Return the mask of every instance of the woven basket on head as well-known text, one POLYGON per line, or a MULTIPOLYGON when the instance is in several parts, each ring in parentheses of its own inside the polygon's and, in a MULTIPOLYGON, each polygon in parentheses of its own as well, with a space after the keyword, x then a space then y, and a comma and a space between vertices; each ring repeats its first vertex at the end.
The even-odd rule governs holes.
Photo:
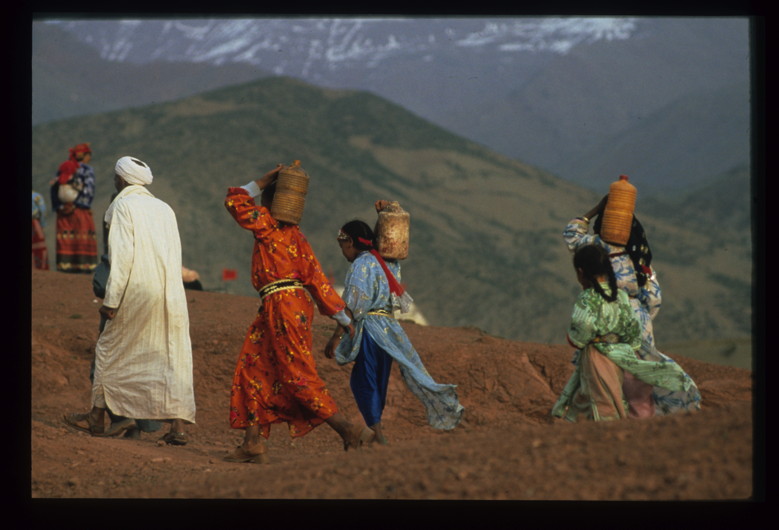
POLYGON ((630 182, 626 175, 621 175, 619 179, 611 184, 606 205, 604 209, 600 232, 601 238, 606 242, 623 246, 627 244, 630 236, 636 200, 637 190, 630 182))
POLYGON ((300 161, 296 160, 293 164, 280 170, 276 184, 276 188, 271 208, 271 214, 274 219, 292 224, 300 224, 305 204, 305 197, 308 189, 309 177, 300 165, 300 161))

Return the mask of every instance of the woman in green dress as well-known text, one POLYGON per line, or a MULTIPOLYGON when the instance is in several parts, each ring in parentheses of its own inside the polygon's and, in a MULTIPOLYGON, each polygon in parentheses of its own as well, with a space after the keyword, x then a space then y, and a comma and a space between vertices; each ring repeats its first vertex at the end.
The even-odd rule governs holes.
POLYGON ((641 346, 641 325, 632 308, 627 293, 617 287, 617 281, 607 253, 599 245, 586 245, 576 251, 573 262, 582 291, 576 300, 567 337, 570 344, 577 349, 573 358, 574 371, 551 412, 553 416, 571 421, 587 420, 602 421, 629 417, 629 408, 622 389, 625 371, 649 385, 674 391, 689 390, 694 382, 675 362, 641 360, 635 353, 641 346))

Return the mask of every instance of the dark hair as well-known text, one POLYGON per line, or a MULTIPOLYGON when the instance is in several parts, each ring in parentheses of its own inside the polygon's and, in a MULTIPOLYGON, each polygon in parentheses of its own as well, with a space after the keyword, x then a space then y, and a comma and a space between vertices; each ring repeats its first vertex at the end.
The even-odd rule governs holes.
POLYGON ((357 250, 368 250, 375 247, 375 236, 373 231, 368 224, 360 220, 352 220, 341 227, 341 231, 350 237, 354 245, 357 250), (368 245, 360 241, 360 239, 366 240, 372 243, 368 245))
POLYGON ((616 277, 614 272, 607 252, 602 247, 592 244, 579 248, 575 253, 573 259, 573 264, 575 269, 581 269, 585 277, 596 291, 605 299, 610 302, 616 300, 617 296, 617 290, 616 277), (599 282, 595 279, 598 276, 607 276, 610 289, 611 292, 607 295, 604 291, 599 282))
POLYGON ((276 180, 265 187, 261 192, 261 203, 269 208, 270 208, 274 198, 276 189, 276 180))
MULTIPOLYGON (((645 285, 649 276, 649 268, 651 264, 652 254, 646 235, 645 231, 637 218, 633 216, 629 238, 625 248, 632 261, 639 287, 645 285)), ((596 234, 600 234, 603 215, 598 215, 593 225, 593 229, 596 234)))

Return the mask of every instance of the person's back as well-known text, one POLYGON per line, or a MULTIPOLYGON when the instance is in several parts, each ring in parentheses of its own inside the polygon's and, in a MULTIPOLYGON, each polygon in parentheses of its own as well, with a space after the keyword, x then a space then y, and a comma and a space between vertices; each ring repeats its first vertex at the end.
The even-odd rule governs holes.
POLYGON ((343 303, 330 284, 309 242, 297 225, 279 222, 273 219, 267 206, 256 204, 253 197, 242 188, 230 188, 225 202, 226 209, 241 227, 252 232, 254 239, 254 246, 252 254, 252 273, 251 278, 254 288, 259 292, 264 286, 280 280, 293 279, 300 281, 304 288, 308 291, 321 313, 330 316, 342 309, 343 303))
POLYGON ((313 350, 312 324, 314 315, 313 299, 322 314, 331 317, 344 327, 351 327, 351 319, 346 315, 344 302, 331 286, 309 244, 297 226, 275 220, 270 213, 276 181, 282 165, 244 186, 228 188, 224 203, 228 212, 241 227, 252 232, 254 240, 251 276, 262 302, 246 334, 234 375, 231 393, 229 419, 231 428, 244 430, 244 443, 223 459, 230 462, 261 462, 267 459, 264 439, 269 437, 272 424, 286 422, 292 437, 302 437, 322 423, 326 423, 340 435, 344 443, 344 449, 355 448, 372 440, 375 434, 368 428, 354 425, 339 412, 336 403, 317 371, 313 350), (254 202, 259 195, 260 205, 254 202))
MULTIPOLYGON (((134 233, 136 246, 139 250, 135 258, 145 264, 149 265, 151 269, 164 273, 166 280, 181 280, 181 244, 175 214, 168 204, 149 194, 137 193, 126 197, 117 205, 122 209, 126 208, 134 233)), ((148 282, 162 280, 162 277, 154 278, 147 277, 143 279, 148 282)), ((170 286, 179 285, 182 281, 171 281, 170 286)), ((111 229, 117 229, 115 224, 111 229)))
MULTIPOLYGON (((615 300, 608 300, 594 288, 582 289, 578 296, 571 317, 572 323, 569 332, 569 340, 578 341, 577 347, 590 342, 595 338, 608 337, 611 344, 623 344, 628 346, 628 352, 640 347, 640 324, 633 311, 627 294, 618 287, 615 300)), ((600 285, 602 291, 610 293, 610 286, 604 283, 600 285)))
POLYGON ((145 162, 133 157, 121 157, 115 167, 115 184, 118 192, 104 216, 108 230, 108 247, 110 270, 100 313, 107 319, 99 337, 95 350, 95 365, 92 393, 93 409, 88 420, 75 414, 65 420, 78 428, 78 422, 88 421, 88 432, 102 432, 102 419, 106 410, 125 418, 169 421, 172 429, 162 438, 166 443, 182 445, 187 441, 182 425, 195 422, 195 406, 192 376, 192 360, 187 303, 182 280, 181 245, 175 214, 167 204, 157 198, 145 187, 153 182, 151 170, 145 162))
MULTIPOLYGON (((188 319, 187 311, 180 311, 185 294, 181 277, 181 244, 175 214, 168 204, 155 197, 142 186, 131 186, 117 199, 113 209, 109 241, 111 247, 121 246, 121 248, 111 248, 112 275, 127 274, 125 296, 128 301, 136 300, 155 313, 168 311, 172 308, 180 308, 176 312, 177 318, 188 319), (178 299, 176 303, 166 309, 165 300, 178 299), (124 262, 126 267, 119 267, 120 262, 124 262)), ((148 314, 144 318, 152 319, 162 315, 148 314)), ((107 305, 114 301, 108 300, 107 305)))
MULTIPOLYGON (((262 267, 256 267, 260 275, 256 279, 262 281, 260 285, 285 278, 294 277, 299 277, 302 281, 310 275, 310 266, 315 259, 313 252, 305 237, 298 226, 275 222, 270 219, 266 229, 254 231, 257 244, 253 259, 254 264, 262 263, 262 267)), ((258 205, 258 209, 263 207, 258 205)))

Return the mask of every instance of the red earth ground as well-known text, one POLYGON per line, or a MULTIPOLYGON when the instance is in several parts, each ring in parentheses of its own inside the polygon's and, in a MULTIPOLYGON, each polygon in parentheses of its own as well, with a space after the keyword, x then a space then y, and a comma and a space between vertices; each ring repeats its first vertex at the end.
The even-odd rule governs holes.
MULTIPOLYGON (((431 503, 435 506, 483 506, 480 501, 705 501, 706 513, 713 514, 711 501, 728 501, 729 507, 759 504, 762 467, 755 468, 755 444, 763 434, 755 430, 752 371, 673 356, 697 382, 702 394, 702 409, 699 413, 613 422, 572 424, 550 419, 548 412, 571 372, 571 349, 564 345, 524 343, 493 337, 475 328, 449 328, 402 324, 436 381, 457 384, 459 397, 466 410, 461 424, 451 432, 439 432, 426 425, 422 407, 404 385, 396 366, 392 375, 383 422, 390 445, 345 452, 338 436, 325 424, 293 442, 284 424, 273 426, 269 442, 269 464, 233 464, 221 459, 241 442, 242 432, 228 427, 228 404, 231 379, 245 331, 258 307, 258 298, 187 290, 193 351, 197 423, 188 427, 189 443, 183 447, 157 444, 160 433, 143 433, 140 439, 99 438, 71 429, 62 422, 63 413, 88 411, 90 404, 89 370, 97 335, 99 301, 91 293, 91 277, 33 270, 31 288, 30 499, 248 499, 297 500, 468 501, 461 503, 431 503)), ((319 371, 346 417, 361 423, 348 386, 349 366, 341 367, 321 353, 334 325, 331 320, 317 315, 313 331, 319 371)), ((410 503, 389 503, 390 507, 407 508, 410 503)), ((498 503, 500 508, 516 504, 498 503)))

